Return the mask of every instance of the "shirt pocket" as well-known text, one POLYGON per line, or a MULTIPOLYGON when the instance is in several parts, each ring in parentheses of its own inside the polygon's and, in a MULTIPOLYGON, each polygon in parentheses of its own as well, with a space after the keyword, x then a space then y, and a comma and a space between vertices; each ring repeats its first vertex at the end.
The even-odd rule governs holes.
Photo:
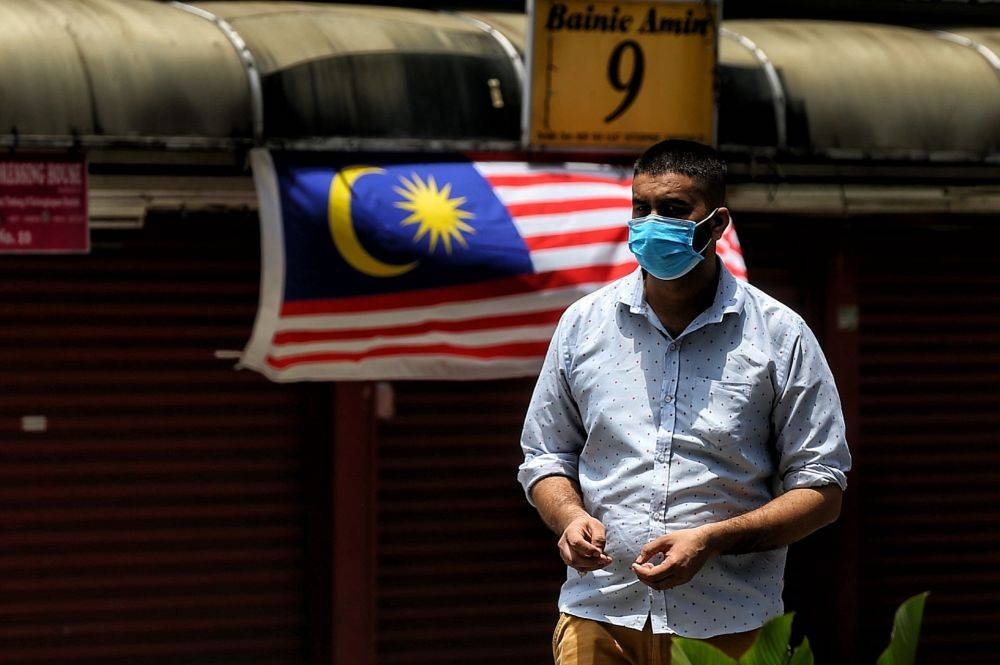
POLYGON ((766 417, 759 413, 760 409, 754 406, 754 396, 756 384, 730 380, 696 379, 694 389, 694 410, 691 427, 691 434, 706 445, 724 449, 735 447, 742 448, 749 444, 756 428, 766 422, 766 417))

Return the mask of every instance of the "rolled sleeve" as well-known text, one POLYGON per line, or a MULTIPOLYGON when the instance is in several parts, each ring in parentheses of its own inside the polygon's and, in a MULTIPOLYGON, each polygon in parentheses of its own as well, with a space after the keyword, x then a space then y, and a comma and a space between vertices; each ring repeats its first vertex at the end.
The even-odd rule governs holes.
POLYGON ((846 439, 845 427, 840 400, 832 374, 817 341, 810 330, 803 323, 789 353, 788 376, 773 412, 773 423, 778 454, 778 470, 781 490, 837 484, 842 490, 846 488, 846 474, 852 463, 846 439))
POLYGON ((818 487, 833 484, 837 484, 842 490, 846 489, 846 474, 841 469, 821 464, 812 464, 796 470, 785 475, 782 482, 783 491, 798 488, 818 487))
POLYGON ((521 447, 525 458, 518 471, 518 479, 524 490, 529 503, 534 504, 531 497, 531 489, 535 483, 548 476, 561 475, 576 480, 578 475, 579 454, 586 440, 577 405, 573 398, 566 379, 566 350, 562 340, 562 321, 552 339, 527 412, 521 438, 521 447))

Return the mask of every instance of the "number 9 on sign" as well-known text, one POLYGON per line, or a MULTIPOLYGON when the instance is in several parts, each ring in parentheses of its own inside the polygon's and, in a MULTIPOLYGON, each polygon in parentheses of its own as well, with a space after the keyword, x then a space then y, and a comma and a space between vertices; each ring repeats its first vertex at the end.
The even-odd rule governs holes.
POLYGON ((645 66, 643 53, 639 44, 633 40, 625 40, 616 45, 609 58, 607 74, 610 85, 616 90, 625 94, 618 106, 604 118, 604 123, 610 123, 626 111, 633 103, 640 90, 643 80, 645 66), (623 60, 626 51, 631 51, 631 66, 628 71, 627 77, 623 81, 623 60))

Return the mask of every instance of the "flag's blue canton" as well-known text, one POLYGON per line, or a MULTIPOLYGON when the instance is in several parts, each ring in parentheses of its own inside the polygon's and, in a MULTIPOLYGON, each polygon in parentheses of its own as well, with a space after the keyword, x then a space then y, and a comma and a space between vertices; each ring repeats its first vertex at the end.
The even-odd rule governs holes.
POLYGON ((323 299, 377 294, 470 283, 533 271, 529 253, 508 212, 489 185, 471 164, 461 162, 380 164, 355 157, 350 164, 376 166, 385 171, 365 174, 354 182, 351 195, 351 221, 363 251, 378 261, 398 266, 418 262, 415 268, 395 277, 374 277, 358 271, 337 249, 331 236, 329 215, 331 181, 343 164, 319 167, 276 162, 282 207, 286 269, 285 300, 323 299), (417 177, 425 185, 432 179, 440 191, 450 184, 447 199, 466 199, 454 207, 472 214, 461 219, 475 230, 460 234, 467 246, 452 238, 450 255, 440 239, 431 251, 429 234, 415 241, 420 224, 401 224, 412 212, 395 205, 408 200, 394 189, 408 189, 402 178, 413 183, 417 177))

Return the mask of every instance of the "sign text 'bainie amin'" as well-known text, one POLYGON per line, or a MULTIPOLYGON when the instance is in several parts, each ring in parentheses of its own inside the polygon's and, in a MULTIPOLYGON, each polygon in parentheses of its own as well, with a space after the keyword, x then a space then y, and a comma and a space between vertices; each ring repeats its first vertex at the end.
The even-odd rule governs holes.
POLYGON ((527 144, 535 147, 638 148, 667 137, 686 138, 711 143, 714 139, 715 106, 714 81, 718 19, 718 4, 698 2, 600 2, 536 0, 531 18, 531 85, 529 99, 527 144))

